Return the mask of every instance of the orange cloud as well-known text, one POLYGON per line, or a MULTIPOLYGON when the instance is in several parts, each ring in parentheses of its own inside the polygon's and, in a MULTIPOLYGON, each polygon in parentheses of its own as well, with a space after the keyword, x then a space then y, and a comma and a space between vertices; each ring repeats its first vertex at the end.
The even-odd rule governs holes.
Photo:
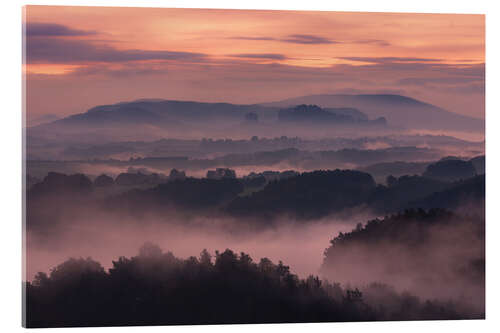
POLYGON ((165 97, 175 99, 220 100, 238 102, 253 102, 277 99, 292 94, 318 93, 352 89, 402 90, 407 93, 465 113, 484 113, 484 107, 472 109, 470 105, 484 105, 484 76, 480 69, 484 64, 484 15, 294 11, 278 11, 97 7, 27 6, 25 22, 28 28, 27 45, 28 64, 25 69, 30 83, 41 91, 28 93, 28 97, 37 95, 30 103, 43 111, 53 109, 54 97, 67 89, 68 101, 77 112, 88 105, 138 97, 165 97), (94 92, 95 83, 85 77, 97 77, 105 87, 95 91, 94 100, 78 101, 79 95, 71 96, 73 87, 94 92), (120 82, 127 76, 127 86, 120 82))

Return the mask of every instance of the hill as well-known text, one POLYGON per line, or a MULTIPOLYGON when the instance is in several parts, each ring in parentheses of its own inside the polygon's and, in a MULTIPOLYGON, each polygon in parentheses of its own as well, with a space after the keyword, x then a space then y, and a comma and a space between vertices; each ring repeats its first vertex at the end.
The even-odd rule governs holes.
POLYGON ((479 312, 484 311, 485 254, 484 249, 484 219, 478 216, 463 216, 440 209, 426 211, 420 210, 406 210, 405 212, 370 221, 365 225, 360 225, 351 232, 341 233, 331 241, 331 246, 325 250, 325 256, 321 271, 324 277, 333 278, 340 282, 349 282, 355 285, 376 281, 393 284, 398 290, 406 290, 424 297, 432 297, 452 299, 463 299, 479 312))
POLYGON ((474 118, 461 115, 448 111, 436 106, 408 97, 399 95, 379 94, 362 94, 358 95, 336 94, 321 94, 317 95, 311 95, 287 99, 276 102, 261 104, 270 107, 288 107, 301 104, 314 104, 324 108, 339 108, 346 107, 355 108, 372 118, 385 117, 391 125, 412 129, 421 129, 436 130, 440 129, 468 131, 484 131, 485 125, 484 120, 474 118))
MULTIPOLYGON (((159 139, 163 137, 209 137, 248 136, 257 135, 262 136, 277 135, 310 135, 314 132, 310 122, 280 122, 280 110, 299 105, 317 105, 322 112, 314 112, 316 123, 327 124, 332 120, 349 128, 353 126, 369 130, 364 124, 388 125, 393 128, 466 131, 484 132, 484 120, 463 116, 408 97, 396 95, 310 95, 273 103, 244 105, 225 103, 210 103, 190 101, 160 100, 142 100, 97 106, 85 112, 28 128, 28 134, 38 141, 46 139, 63 140, 70 142, 93 142, 159 139), (252 115, 253 122, 248 122, 248 115, 252 115)), ((304 118, 296 116, 295 111, 293 119, 304 118)), ((377 133, 383 130, 376 126, 377 133)), ((308 112, 307 119, 311 118, 308 112)))
POLYGON ((227 208, 230 213, 239 216, 264 216, 270 218, 282 215, 289 215, 305 219, 321 217, 333 212, 359 205, 366 201, 376 186, 372 177, 368 174, 357 171, 347 170, 328 170, 303 173, 295 177, 269 183, 264 189, 244 197, 238 197, 231 202, 227 208))
POLYGON ((307 105, 303 104, 292 107, 278 110, 278 120, 281 122, 302 123, 306 122, 312 124, 322 125, 341 124, 375 125, 385 126, 386 124, 385 118, 381 117, 374 120, 368 120, 367 116, 358 110, 353 108, 321 108, 316 105, 307 105))

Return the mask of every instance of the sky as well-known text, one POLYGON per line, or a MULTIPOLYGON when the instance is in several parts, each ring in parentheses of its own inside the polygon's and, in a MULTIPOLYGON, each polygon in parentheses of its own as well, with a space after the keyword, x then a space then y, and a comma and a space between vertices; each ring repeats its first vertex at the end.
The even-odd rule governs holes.
POLYGON ((404 95, 434 104, 450 111, 478 118, 484 118, 485 23, 483 15, 441 14, 232 10, 98 7, 26 6, 24 15, 25 56, 23 70, 26 81, 26 107, 28 119, 58 117, 84 112, 92 106, 149 98, 249 104, 276 101, 310 94, 361 93, 387 93, 404 95))

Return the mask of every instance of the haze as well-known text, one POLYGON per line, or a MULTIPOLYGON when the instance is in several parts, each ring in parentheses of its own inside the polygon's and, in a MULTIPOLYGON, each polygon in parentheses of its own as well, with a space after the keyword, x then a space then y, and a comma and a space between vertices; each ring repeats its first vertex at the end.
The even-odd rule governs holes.
POLYGON ((33 327, 343 321, 485 318, 485 222, 484 15, 132 8, 27 6, 24 17, 26 100, 24 175, 25 222, 24 271, 26 326, 33 327))
POLYGON ((25 11, 26 37, 26 66, 28 122, 41 117, 60 116, 83 112, 93 106, 143 98, 163 98, 167 99, 241 103, 264 103, 303 95, 323 93, 394 93, 414 97, 453 112, 484 119, 484 16, 480 15, 276 11, 89 7, 28 6, 25 11))

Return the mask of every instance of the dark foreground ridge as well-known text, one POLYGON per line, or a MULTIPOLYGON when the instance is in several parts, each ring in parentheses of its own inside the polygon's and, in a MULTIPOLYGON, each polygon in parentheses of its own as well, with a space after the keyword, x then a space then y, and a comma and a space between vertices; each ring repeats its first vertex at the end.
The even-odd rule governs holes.
POLYGON ((120 257, 108 271, 91 259, 70 259, 54 268, 50 274, 39 273, 32 282, 26 282, 26 298, 27 310, 25 326, 32 327, 155 325, 266 323, 317 322, 436 319, 461 319, 471 317, 456 311, 454 304, 435 301, 420 301, 417 297, 407 294, 399 294, 388 286, 374 283, 362 290, 345 290, 337 283, 332 284, 312 276, 304 280, 298 278, 282 263, 274 264, 265 257, 255 264, 245 252, 238 255, 231 251, 217 252, 213 261, 208 252, 203 251, 199 258, 180 259, 152 244, 145 244, 140 250, 139 255, 130 258, 120 257), (390 308, 385 306, 384 302, 374 303, 373 298, 379 301, 383 298, 391 298, 390 308))

